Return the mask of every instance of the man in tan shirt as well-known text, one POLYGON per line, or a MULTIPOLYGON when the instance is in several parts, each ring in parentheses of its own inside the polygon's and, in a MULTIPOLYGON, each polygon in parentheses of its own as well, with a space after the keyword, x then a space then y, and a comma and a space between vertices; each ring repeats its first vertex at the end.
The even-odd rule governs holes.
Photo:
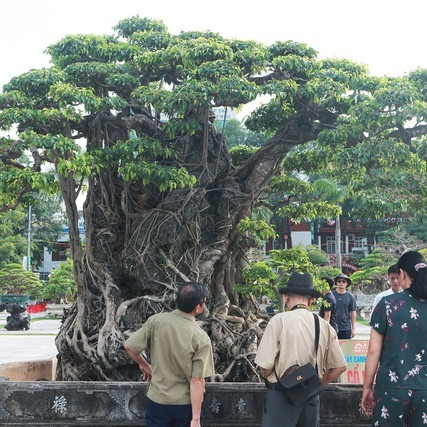
MULTIPOLYGON (((269 321, 259 346, 255 360, 261 371, 266 378, 266 384, 268 389, 263 417, 263 427, 276 427, 280 426, 295 427, 314 427, 319 425, 319 396, 315 396, 304 405, 296 407, 288 400, 277 382, 276 372, 279 378, 291 367, 296 365, 301 366, 307 363, 316 366, 315 345, 315 325, 314 318, 309 309, 315 298, 320 297, 321 293, 314 289, 312 279, 309 273, 298 273, 294 272, 289 279, 287 287, 280 291, 284 296, 288 311, 276 315, 269 321)), ((324 319, 319 318, 320 328, 319 342, 317 354, 318 373, 323 385, 334 382, 339 375, 346 370, 345 358, 339 345, 336 332, 324 319)))
POLYGON ((149 388, 147 394, 148 400, 146 416, 147 426, 200 427, 201 406, 205 387, 205 378, 214 375, 213 353, 210 339, 195 321, 195 317, 203 312, 206 302, 206 290, 203 285, 195 282, 188 282, 179 287, 177 297, 178 309, 168 313, 161 313, 151 316, 144 325, 129 338, 125 341, 124 346, 130 356, 139 366, 142 372, 143 380, 150 381, 149 388), (147 347, 151 350, 151 366, 142 353, 147 347))

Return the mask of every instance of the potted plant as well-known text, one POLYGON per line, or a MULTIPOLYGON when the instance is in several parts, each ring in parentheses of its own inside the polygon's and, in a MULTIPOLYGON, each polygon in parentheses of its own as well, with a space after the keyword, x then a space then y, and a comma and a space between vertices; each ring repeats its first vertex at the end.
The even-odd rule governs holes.
POLYGON ((0 270, 0 297, 1 303, 12 303, 23 304, 29 301, 29 296, 37 295, 40 291, 43 285, 39 280, 36 274, 26 270, 19 264, 13 263, 7 264, 0 270))

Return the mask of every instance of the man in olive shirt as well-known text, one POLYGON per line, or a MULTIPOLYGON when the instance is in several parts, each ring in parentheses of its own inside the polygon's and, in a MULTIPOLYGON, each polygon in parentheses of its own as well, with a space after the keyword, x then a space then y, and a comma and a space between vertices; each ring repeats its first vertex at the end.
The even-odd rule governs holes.
POLYGON ((142 372, 142 379, 150 382, 147 394, 148 400, 146 416, 147 426, 199 427, 201 408, 205 386, 204 378, 214 375, 213 353, 210 339, 195 321, 195 317, 203 312, 206 302, 206 290, 203 285, 195 282, 188 282, 179 287, 177 297, 178 309, 168 313, 161 313, 151 316, 141 328, 125 341, 124 346, 131 358, 137 363, 142 372), (151 366, 141 352, 150 347, 151 357, 151 366))

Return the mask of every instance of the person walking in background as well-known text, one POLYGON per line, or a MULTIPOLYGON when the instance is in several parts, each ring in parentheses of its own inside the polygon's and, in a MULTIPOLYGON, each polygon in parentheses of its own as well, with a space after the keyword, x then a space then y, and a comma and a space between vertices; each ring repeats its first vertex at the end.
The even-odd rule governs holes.
POLYGON ((332 289, 334 286, 334 282, 331 278, 327 277, 323 277, 322 280, 326 281, 329 285, 329 289, 323 291, 323 300, 326 301, 326 305, 322 302, 321 306, 319 310, 319 316, 323 318, 330 323, 330 324, 338 333, 338 328, 336 320, 336 299, 332 293, 332 289))
POLYGON ((206 305, 206 290, 203 285, 195 282, 188 282, 179 287, 177 295, 177 303, 178 309, 168 313, 161 313, 151 316, 141 328, 125 341, 124 346, 130 356, 139 366, 142 372, 143 380, 150 382, 147 394, 148 399, 146 417, 147 427, 199 427, 205 384, 204 378, 214 375, 213 355, 211 342, 208 336, 195 321, 196 316, 202 313, 206 305), (141 352, 150 348, 152 365, 151 366, 141 352))
POLYGON ((362 399, 362 408, 367 415, 373 415, 373 426, 407 426, 414 427, 427 425, 427 264, 421 253, 414 251, 410 251, 403 254, 397 263, 399 274, 399 282, 404 291, 383 297, 375 308, 371 320, 371 333, 367 357, 365 365, 365 376, 362 399), (376 377, 375 390, 373 386, 375 373, 376 377))
MULTIPOLYGON (((375 308, 381 299, 385 296, 400 292, 402 291, 402 289, 399 282, 399 278, 397 266, 395 263, 388 268, 388 282, 390 286, 390 288, 384 291, 379 293, 375 298, 373 302, 372 308, 372 312, 375 308)), ((372 313, 371 315, 372 318, 372 313)))
POLYGON ((355 336, 356 318, 356 311, 357 307, 355 298, 351 293, 346 290, 347 286, 351 285, 351 280, 346 274, 340 274, 333 279, 337 288, 337 289, 332 292, 336 300, 336 320, 338 328, 338 339, 350 339, 355 336))
POLYGON ((317 357, 315 351, 315 324, 314 315, 308 310, 315 298, 320 297, 321 293, 314 289, 311 275, 307 273, 300 273, 294 272, 290 277, 286 288, 280 290, 284 297, 288 311, 277 314, 271 318, 260 342, 255 361, 266 379, 267 393, 263 416, 263 427, 315 427, 319 425, 319 396, 315 396, 301 406, 296 406, 288 400, 277 379, 296 366, 302 366, 307 363, 311 363, 313 367, 318 364, 319 377, 324 386, 330 382, 334 382, 342 372, 346 371, 346 362, 338 341, 335 330, 323 319, 319 319, 320 329, 317 357))

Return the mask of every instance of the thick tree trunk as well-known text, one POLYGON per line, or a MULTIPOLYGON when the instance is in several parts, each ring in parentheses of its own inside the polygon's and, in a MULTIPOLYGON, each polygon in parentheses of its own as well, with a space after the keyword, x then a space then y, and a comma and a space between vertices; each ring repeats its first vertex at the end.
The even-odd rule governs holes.
MULTIPOLYGON (((56 340, 59 351, 58 380, 136 380, 140 375, 136 366, 131 364, 123 349, 123 341, 144 323, 149 316, 157 312, 173 309, 177 283, 192 280, 199 281, 209 288, 211 295, 208 314, 202 321, 212 340, 215 353, 217 381, 260 381, 253 362, 256 345, 262 334, 261 324, 267 320, 257 316, 257 302, 249 298, 241 298, 233 294, 233 285, 239 283, 242 270, 247 263, 246 251, 236 224, 250 214, 255 202, 272 177, 280 168, 281 162, 292 146, 313 138, 315 130, 310 126, 305 127, 310 130, 303 135, 299 126, 302 120, 309 124, 308 118, 296 117, 295 121, 275 137, 240 169, 233 169, 223 137, 209 122, 203 120, 205 131, 183 141, 177 139, 176 146, 182 154, 177 164, 183 164, 199 181, 193 188, 164 192, 137 182, 125 183, 114 169, 108 169, 90 180, 84 211, 86 231, 86 249, 84 264, 81 263, 81 244, 77 238, 79 230, 70 226, 73 257, 79 285, 77 299, 56 340)), ((108 117, 111 132, 106 132, 107 122, 90 123, 94 130, 87 146, 101 147, 114 142, 112 133, 123 140, 127 131, 125 119, 108 117)), ((75 205, 71 203, 67 211, 70 219, 75 217, 75 205)))

